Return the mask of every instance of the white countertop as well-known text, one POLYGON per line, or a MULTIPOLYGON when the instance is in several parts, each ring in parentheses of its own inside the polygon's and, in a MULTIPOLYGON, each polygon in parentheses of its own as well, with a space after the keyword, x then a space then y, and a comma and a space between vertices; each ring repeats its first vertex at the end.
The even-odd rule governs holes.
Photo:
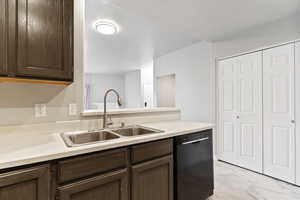
MULTIPOLYGON (((128 114, 146 113, 150 113, 169 112, 180 112, 180 110, 179 108, 169 107, 156 107, 152 108, 133 108, 115 109, 109 109, 111 110, 107 111, 107 114, 111 115, 128 114)), ((81 114, 81 115, 86 117, 89 116, 97 116, 105 114, 103 110, 87 110, 82 113, 81 114)))
POLYGON ((78 147, 67 147, 59 133, 49 134, 28 134, 24 133, 14 134, 0 134, 0 169, 4 169, 14 167, 47 161, 62 158, 83 154, 116 148, 146 142, 182 135, 213 128, 214 124, 183 121, 162 121, 164 122, 140 124, 140 125, 165 131, 162 133, 135 137, 131 137, 113 140, 95 144, 85 145, 78 147))

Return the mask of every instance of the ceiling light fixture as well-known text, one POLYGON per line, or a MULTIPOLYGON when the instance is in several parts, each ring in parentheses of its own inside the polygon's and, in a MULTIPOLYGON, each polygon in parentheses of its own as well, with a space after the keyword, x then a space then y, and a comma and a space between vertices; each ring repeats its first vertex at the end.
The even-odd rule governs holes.
POLYGON ((98 20, 95 24, 95 29, 100 33, 106 35, 113 35, 118 33, 119 31, 119 27, 114 21, 106 20, 98 20))

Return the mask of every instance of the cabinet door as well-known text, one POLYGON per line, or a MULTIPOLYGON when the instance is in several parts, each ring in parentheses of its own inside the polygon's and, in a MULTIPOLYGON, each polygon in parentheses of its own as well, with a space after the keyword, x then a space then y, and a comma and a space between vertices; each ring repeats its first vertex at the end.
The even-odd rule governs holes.
POLYGON ((263 56, 264 63, 263 61, 264 70, 263 74, 264 78, 263 90, 264 98, 264 174, 289 182, 295 183, 295 126, 294 122, 295 118, 295 105, 294 107, 295 99, 294 91, 295 85, 294 78, 295 74, 294 57, 294 44, 289 44, 264 51, 263 56))
POLYGON ((236 75, 237 71, 236 60, 233 58, 229 59, 223 60, 219 62, 219 107, 220 112, 219 113, 219 128, 220 136, 218 139, 218 147, 219 159, 231 163, 238 165, 236 155, 237 153, 236 143, 237 125, 237 100, 236 102, 237 96, 237 80, 236 75))
POLYGON ((7 39, 6 35, 7 35, 7 13, 7 0, 0 0, 0 75, 5 75, 7 71, 7 42, 6 44, 7 39))
POLYGON ((237 132, 236 136, 237 146, 237 154, 238 165, 245 168, 262 173, 262 142, 263 138, 262 131, 262 65, 262 52, 257 52, 237 57, 237 100, 237 132))
MULTIPOLYGON (((300 121, 300 42, 299 42, 297 43, 296 44, 296 53, 295 57, 296 61, 296 85, 295 83, 296 89, 295 87, 296 91, 296 121, 298 125, 300 121)), ((296 184, 300 186, 300 126, 297 125, 296 128, 296 169, 296 184)))
POLYGON ((118 171, 107 174, 78 182, 58 188, 58 194, 60 200, 94 200, 98 199, 105 200, 128 200, 128 173, 126 169, 118 171))
POLYGON ((162 158, 136 165, 132 167, 132 200, 173 200, 173 156, 168 156, 162 158))
POLYGON ((0 176, 0 199, 3 200, 50 200, 50 195, 49 191, 50 185, 49 179, 50 177, 49 170, 49 166, 43 166, 39 167, 33 168, 2 174, 0 176))
POLYGON ((72 80, 73 62, 73 0, 17 0, 18 4, 17 27, 17 64, 16 75, 19 76, 48 79, 67 80, 72 80))

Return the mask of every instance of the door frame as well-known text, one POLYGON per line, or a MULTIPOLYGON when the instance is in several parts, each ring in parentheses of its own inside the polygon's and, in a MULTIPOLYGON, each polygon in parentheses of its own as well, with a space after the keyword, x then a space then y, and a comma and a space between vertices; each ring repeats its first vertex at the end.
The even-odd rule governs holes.
POLYGON ((300 102, 300 41, 296 41, 295 44, 295 54, 294 52, 295 58, 295 119, 296 123, 295 133, 296 142, 295 143, 296 147, 296 151, 295 155, 296 159, 296 173, 295 171, 296 177, 296 185, 300 186, 300 126, 296 124, 298 123, 300 120, 300 107, 299 105, 298 107, 296 102, 300 102))

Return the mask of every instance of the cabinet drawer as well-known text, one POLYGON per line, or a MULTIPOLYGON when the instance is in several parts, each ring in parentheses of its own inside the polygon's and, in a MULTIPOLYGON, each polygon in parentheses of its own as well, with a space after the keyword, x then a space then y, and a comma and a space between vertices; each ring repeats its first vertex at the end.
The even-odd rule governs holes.
POLYGON ((125 147, 125 149, 121 149, 98 153, 86 156, 79 157, 58 162, 58 177, 59 183, 63 183, 69 181, 81 178, 116 169, 126 167, 128 162, 128 151, 125 147))
POLYGON ((97 200, 95 199, 102 200, 128 200, 129 194, 128 172, 126 168, 122 170, 116 171, 109 173, 107 173, 87 179, 70 184, 60 187, 57 189, 59 197, 58 199, 63 200, 97 200))
POLYGON ((148 160, 150 160, 159 157, 170 154, 173 152, 173 139, 167 139, 169 140, 165 140, 153 142, 145 144, 137 145, 132 147, 131 156, 131 161, 133 164, 148 160))

